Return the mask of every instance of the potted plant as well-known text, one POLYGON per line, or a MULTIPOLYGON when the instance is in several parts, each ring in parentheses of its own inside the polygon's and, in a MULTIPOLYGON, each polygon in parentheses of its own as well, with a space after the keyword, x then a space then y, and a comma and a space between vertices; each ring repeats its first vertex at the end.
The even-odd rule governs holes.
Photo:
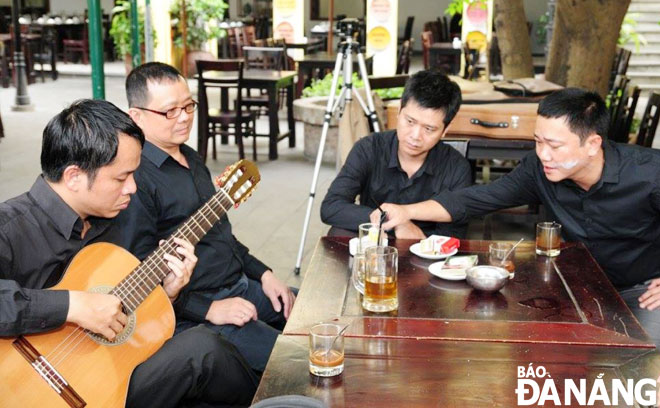
MULTIPOLYGON (((131 71, 132 67, 131 48, 131 31, 130 12, 131 4, 129 0, 118 0, 112 11, 112 18, 111 27, 109 33, 113 40, 117 55, 123 57, 127 74, 131 71)), ((138 11, 138 36, 141 53, 144 55, 144 11, 141 7, 138 11)), ((155 30, 153 36, 155 41, 155 30)))
MULTIPOLYGON (((196 72, 195 59, 202 59, 215 58, 204 47, 210 39, 219 39, 225 36, 225 30, 219 27, 219 24, 224 18, 228 5, 224 0, 184 0, 186 16, 186 40, 188 73, 192 75, 196 72)), ((171 5, 170 12, 172 31, 172 37, 175 47, 179 49, 183 48, 182 26, 180 21, 181 15, 181 1, 177 0, 171 5)))

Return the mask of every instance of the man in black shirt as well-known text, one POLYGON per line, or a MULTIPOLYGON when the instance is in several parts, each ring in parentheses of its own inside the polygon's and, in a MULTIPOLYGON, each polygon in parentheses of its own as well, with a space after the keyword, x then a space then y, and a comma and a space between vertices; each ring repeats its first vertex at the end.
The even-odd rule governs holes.
MULTIPOLYGON (((446 75, 432 71, 420 71, 408 79, 402 98, 396 130, 372 134, 358 141, 349 154, 343 167, 331 185, 321 206, 321 217, 324 222, 337 228, 356 231, 361 223, 369 222, 370 214, 380 217, 379 205, 383 203, 410 204, 432 199, 442 192, 456 190, 470 185, 472 178, 469 163, 458 151, 440 142, 461 104, 461 92, 458 85, 448 79, 446 75), (360 195, 359 204, 355 204, 355 198, 360 195)), ((395 237, 421 239, 433 234, 463 237, 466 232, 466 222, 447 224, 418 220, 412 220, 394 226, 395 237)))
MULTIPOLYGON (((153 250, 160 239, 170 235, 177 226, 211 198, 215 191, 209 171, 194 150, 183 144, 188 140, 197 103, 193 100, 186 81, 173 67, 160 63, 148 63, 134 69, 127 78, 126 85, 130 115, 145 133, 146 141, 140 165, 135 174, 139 189, 127 210, 118 217, 122 235, 122 245, 141 259, 153 250)), ((202 323, 221 334, 237 347, 254 370, 263 372, 278 334, 286 322, 295 298, 291 290, 276 278, 270 268, 249 253, 247 248, 234 237, 226 214, 197 245, 196 250, 199 260, 189 285, 181 292, 180 301, 174 304, 177 315, 177 331, 202 323)))
POLYGON ((471 187, 457 192, 441 194, 433 200, 410 206, 383 205, 389 216, 384 228, 391 228, 410 219, 434 220, 438 222, 461 221, 469 217, 524 204, 543 204, 550 217, 561 224, 564 240, 583 242, 588 248, 656 344, 660 346, 660 316, 653 310, 660 306, 660 194, 660 151, 635 146, 617 144, 605 139, 608 130, 609 116, 603 100, 597 94, 573 88, 569 88, 549 95, 539 105, 535 134, 536 152, 528 154, 511 173, 487 185, 471 187))
MULTIPOLYGON (((118 242, 118 235, 110 220, 127 206, 136 187, 133 175, 138 166, 144 134, 127 115, 110 103, 103 101, 82 100, 75 103, 51 120, 44 131, 41 159, 43 175, 38 177, 30 191, 0 205, 0 330, 0 336, 13 336, 49 331, 69 321, 112 340, 123 328, 127 321, 119 299, 113 295, 70 290, 43 290, 58 283, 74 255, 85 246, 97 242, 118 242)), ((222 343, 217 335, 203 327, 197 327, 171 338, 151 357, 136 368, 132 374, 127 399, 127 406, 142 407, 174 407, 189 399, 228 404, 248 404, 256 388, 256 380, 244 361, 230 344, 222 343)), ((176 239, 182 260, 169 254, 165 256, 171 271, 161 283, 171 301, 176 301, 181 289, 188 281, 197 260, 190 242, 176 239)), ((4 385, 0 383, 0 393, 12 393, 4 385)))

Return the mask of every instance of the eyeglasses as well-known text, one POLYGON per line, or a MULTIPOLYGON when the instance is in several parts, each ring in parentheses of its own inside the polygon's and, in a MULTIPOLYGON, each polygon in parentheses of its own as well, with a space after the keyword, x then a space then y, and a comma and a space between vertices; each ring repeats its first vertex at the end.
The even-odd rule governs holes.
POLYGON ((184 109, 186 113, 190 114, 196 111, 198 104, 199 103, 193 100, 192 102, 188 104, 183 107, 175 107, 168 110, 164 112, 142 107, 135 107, 138 109, 144 110, 161 115, 169 119, 173 119, 179 117, 184 109))

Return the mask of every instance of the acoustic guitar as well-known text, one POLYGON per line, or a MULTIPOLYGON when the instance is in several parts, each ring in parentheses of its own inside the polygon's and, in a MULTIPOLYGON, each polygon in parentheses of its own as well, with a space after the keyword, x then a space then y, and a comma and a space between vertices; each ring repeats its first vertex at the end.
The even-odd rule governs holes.
POLYGON ((255 164, 244 159, 227 168, 216 180, 220 187, 210 200, 199 209, 168 238, 166 242, 141 262, 126 250, 108 243, 96 243, 83 248, 73 259, 61 281, 51 289, 60 289, 109 293, 120 298, 125 312, 129 318, 126 327, 111 341, 71 323, 67 323, 56 330, 38 334, 0 339, 0 407, 124 407, 130 375, 135 367, 155 353, 174 332, 175 319, 172 306, 160 283, 169 271, 163 259, 165 252, 181 257, 175 250, 174 237, 185 238, 195 246, 230 207, 237 206, 249 197, 261 178, 255 164))

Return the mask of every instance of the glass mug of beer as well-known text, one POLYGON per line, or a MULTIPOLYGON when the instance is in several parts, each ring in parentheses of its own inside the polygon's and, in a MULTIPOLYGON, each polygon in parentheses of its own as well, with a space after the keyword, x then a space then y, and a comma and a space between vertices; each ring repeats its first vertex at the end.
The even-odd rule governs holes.
POLYGON ((364 294, 364 288, 365 264, 364 253, 365 249, 374 246, 387 244, 387 235, 380 227, 380 232, 378 224, 370 223, 364 223, 359 225, 358 236, 358 242, 356 252, 353 260, 352 273, 353 283, 356 289, 362 294, 364 294))
POLYGON ((344 338, 341 326, 331 323, 320 323, 311 328, 309 334, 309 370, 311 374, 323 377, 329 377, 338 375, 342 373, 344 368, 344 338))
POLYGON ((553 257, 560 254, 561 225, 555 222, 542 222, 537 224, 536 229, 536 254, 553 257))
POLYGON ((398 264, 398 252, 396 248, 388 246, 376 246, 365 249, 365 290, 362 305, 364 309, 373 312, 388 312, 398 309, 397 286, 398 264))

